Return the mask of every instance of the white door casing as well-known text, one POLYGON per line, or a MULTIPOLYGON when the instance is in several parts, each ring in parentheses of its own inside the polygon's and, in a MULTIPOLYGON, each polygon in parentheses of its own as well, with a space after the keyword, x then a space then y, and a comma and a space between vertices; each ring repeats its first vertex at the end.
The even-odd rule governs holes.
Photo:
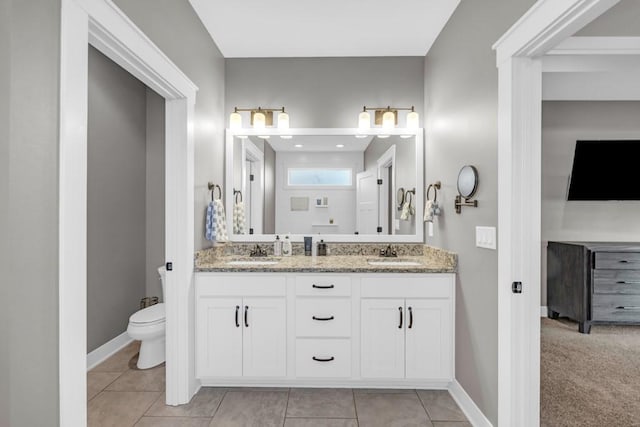
POLYGON ((498 425, 527 427, 539 425, 540 334, 539 313, 540 287, 541 203, 541 67, 539 57, 557 45, 618 2, 618 0, 540 0, 494 44, 499 74, 498 155, 498 248, 498 425), (520 282, 524 285, 522 294, 512 294, 512 282, 520 282))
POLYGON ((193 327, 194 300, 188 296, 193 285, 194 199, 193 117, 197 88, 132 22, 111 0, 63 0, 61 11, 59 189, 59 355, 60 426, 86 426, 86 224, 88 48, 90 44, 166 99, 166 179, 165 183, 166 205, 166 260, 173 262, 173 270, 166 275, 166 336, 167 340, 166 387, 166 403, 173 405, 188 402, 199 386, 195 377, 193 327))

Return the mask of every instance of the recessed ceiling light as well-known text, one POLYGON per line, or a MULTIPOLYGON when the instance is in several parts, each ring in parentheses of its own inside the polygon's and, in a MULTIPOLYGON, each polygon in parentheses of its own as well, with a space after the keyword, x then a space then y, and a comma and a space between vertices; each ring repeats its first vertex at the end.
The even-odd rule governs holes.
POLYGON ((281 135, 280 138, 283 139, 291 139, 294 137, 290 135, 281 135))
POLYGON ((368 135, 357 134, 359 135, 355 135, 355 137, 360 139, 365 138, 369 137, 368 136, 368 135))
POLYGON ((297 148, 300 148, 304 146, 301 144, 295 144, 296 149, 297 148))
POLYGON ((337 144, 336 147, 339 148, 344 148, 344 144, 337 144))

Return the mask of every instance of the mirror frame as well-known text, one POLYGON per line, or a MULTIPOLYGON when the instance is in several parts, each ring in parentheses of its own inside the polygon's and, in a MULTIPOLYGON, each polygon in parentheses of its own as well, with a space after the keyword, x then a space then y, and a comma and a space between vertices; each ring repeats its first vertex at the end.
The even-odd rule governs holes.
MULTIPOLYGON (((227 230, 230 230, 229 241, 234 242, 271 242, 275 240, 275 234, 255 234, 237 235, 232 233, 233 227, 231 211, 233 204, 233 165, 233 153, 234 137, 239 136, 252 136, 265 135, 274 136, 303 135, 316 136, 369 135, 373 136, 386 135, 395 136, 414 135, 416 145, 416 202, 415 207, 416 231, 415 235, 366 235, 344 234, 322 234, 322 239, 326 242, 365 243, 424 243, 424 232, 423 217, 425 188, 424 187, 424 130, 421 128, 413 130, 398 128, 391 130, 383 130, 379 128, 372 128, 364 132, 356 128, 293 128, 282 130, 268 128, 263 130, 245 129, 226 129, 225 138, 225 183, 224 190, 227 215, 227 230)), ((303 242, 304 235, 292 234, 290 239, 294 242, 303 242)))

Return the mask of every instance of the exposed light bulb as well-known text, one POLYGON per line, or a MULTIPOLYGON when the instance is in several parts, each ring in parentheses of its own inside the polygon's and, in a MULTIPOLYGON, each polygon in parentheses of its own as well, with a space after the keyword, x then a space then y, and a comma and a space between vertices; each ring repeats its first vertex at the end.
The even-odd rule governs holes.
POLYGON ((278 129, 289 129, 289 115, 285 112, 280 112, 278 115, 278 121, 277 125, 278 129))
POLYGON ((414 130, 419 128, 419 115, 416 111, 412 111, 407 114, 406 121, 406 127, 409 129, 414 130))
POLYGON ((358 128, 362 130, 365 130, 370 128, 370 114, 366 111, 364 111, 359 114, 358 119, 358 128))
POLYGON ((229 128, 234 130, 237 129, 241 129, 242 127, 242 118, 241 114, 237 112, 234 112, 230 114, 229 121, 229 128))

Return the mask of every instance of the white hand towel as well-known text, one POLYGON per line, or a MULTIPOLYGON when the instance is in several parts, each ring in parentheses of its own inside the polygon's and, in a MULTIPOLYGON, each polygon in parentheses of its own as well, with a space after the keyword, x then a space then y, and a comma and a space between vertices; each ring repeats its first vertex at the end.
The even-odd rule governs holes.
POLYGON ((425 204, 424 211, 424 222, 433 222, 434 216, 434 202, 431 200, 427 200, 425 204))
POLYGON ((244 205, 241 201, 235 203, 234 207, 233 216, 233 230, 234 234, 245 234, 245 221, 246 223, 244 205))
POLYGON ((400 218, 401 220, 408 221, 415 214, 415 210, 412 206, 410 201, 403 203, 403 205, 402 210, 400 218))
POLYGON ((220 199, 214 200, 215 218, 215 240, 218 242, 228 242, 228 237, 226 225, 226 217, 223 203, 220 199))

